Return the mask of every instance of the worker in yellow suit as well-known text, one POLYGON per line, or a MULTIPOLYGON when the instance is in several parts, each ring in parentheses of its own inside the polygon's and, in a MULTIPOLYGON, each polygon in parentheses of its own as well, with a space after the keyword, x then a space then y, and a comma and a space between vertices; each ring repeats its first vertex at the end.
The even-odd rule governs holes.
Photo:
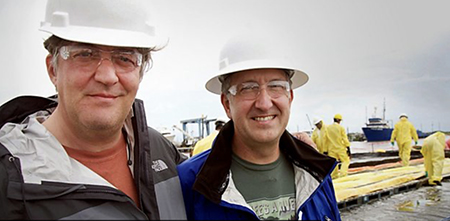
POLYGON ((314 130, 312 134, 312 139, 313 141, 316 145, 319 152, 324 154, 327 155, 328 155, 328 140, 327 125, 324 124, 322 119, 320 118, 314 118, 313 122, 316 127, 314 130))
POLYGON ((417 132, 412 123, 408 121, 408 116, 404 113, 399 115, 400 121, 395 124, 393 132, 392 132, 390 141, 393 147, 396 140, 399 151, 399 156, 402 162, 402 166, 409 166, 410 157, 411 149, 411 140, 413 139, 417 146, 418 138, 417 132))
POLYGON ((426 173, 428 177, 428 181, 429 185, 441 185, 443 166, 444 165, 445 153, 444 149, 446 148, 445 134, 441 132, 436 132, 425 139, 422 146, 421 151, 420 151, 424 157, 424 164, 426 173))
POLYGON ((350 148, 350 143, 348 139, 347 134, 344 127, 340 123, 342 120, 342 115, 337 113, 334 117, 334 123, 327 127, 327 132, 329 140, 328 151, 328 156, 332 157, 341 162, 340 168, 336 167, 334 171, 333 171, 331 175, 333 179, 347 176, 348 172, 348 168, 350 163, 350 155, 351 157, 350 148))
POLYGON ((215 122, 215 131, 211 132, 208 136, 200 140, 195 144, 192 155, 193 156, 211 148, 212 146, 212 144, 217 135, 226 122, 226 120, 222 119, 217 119, 215 122))

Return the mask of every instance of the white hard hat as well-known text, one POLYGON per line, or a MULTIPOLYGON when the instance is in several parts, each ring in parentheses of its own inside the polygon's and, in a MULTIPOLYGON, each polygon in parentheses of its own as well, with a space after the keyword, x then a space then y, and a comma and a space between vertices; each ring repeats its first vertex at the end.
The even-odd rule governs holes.
POLYGON ((401 113, 399 117, 399 118, 404 117, 408 118, 408 115, 405 113, 401 113))
POLYGON ((315 125, 319 123, 321 120, 322 122, 322 119, 318 117, 315 117, 313 120, 313 124, 315 125))
POLYGON ((220 117, 216 119, 215 124, 216 125, 220 124, 224 124, 228 122, 228 118, 226 118, 220 117))
POLYGON ((220 117, 216 118, 216 122, 215 120, 216 124, 218 122, 223 122, 224 123, 228 122, 228 118, 223 117, 220 117))
POLYGON ((225 44, 220 53, 219 66, 219 72, 212 78, 208 80, 205 86, 208 91, 217 94, 221 94, 221 83, 219 79, 219 76, 246 70, 271 68, 291 70, 293 74, 291 78, 292 84, 292 89, 298 88, 308 81, 308 76, 287 60, 286 56, 286 52, 282 52, 278 51, 282 40, 278 42, 268 41, 260 36, 250 35, 239 35, 232 38, 225 44))
POLYGON ((66 40, 87 43, 111 46, 149 48, 163 46, 167 39, 159 38, 155 36, 155 27, 151 24, 149 7, 146 0, 134 0, 130 1, 118 0, 48 0, 46 10, 45 21, 41 22, 40 30, 51 34, 66 40))

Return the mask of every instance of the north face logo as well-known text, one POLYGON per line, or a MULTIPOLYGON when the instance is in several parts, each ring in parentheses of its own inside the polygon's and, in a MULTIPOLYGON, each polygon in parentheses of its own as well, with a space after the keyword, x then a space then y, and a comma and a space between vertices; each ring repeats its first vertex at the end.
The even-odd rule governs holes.
POLYGON ((157 161, 153 161, 152 165, 152 169, 156 172, 159 172, 163 170, 168 169, 168 167, 164 161, 160 160, 155 160, 157 161))

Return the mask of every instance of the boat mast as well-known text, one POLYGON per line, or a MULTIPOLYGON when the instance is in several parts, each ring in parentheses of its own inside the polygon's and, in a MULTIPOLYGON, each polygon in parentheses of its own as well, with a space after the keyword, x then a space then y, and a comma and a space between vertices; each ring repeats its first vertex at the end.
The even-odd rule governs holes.
POLYGON ((385 105, 386 107, 385 103, 385 99, 384 97, 383 110, 383 122, 385 119, 385 115, 386 109, 385 105))
POLYGON ((365 113, 366 123, 368 123, 367 109, 367 106, 365 106, 365 113))

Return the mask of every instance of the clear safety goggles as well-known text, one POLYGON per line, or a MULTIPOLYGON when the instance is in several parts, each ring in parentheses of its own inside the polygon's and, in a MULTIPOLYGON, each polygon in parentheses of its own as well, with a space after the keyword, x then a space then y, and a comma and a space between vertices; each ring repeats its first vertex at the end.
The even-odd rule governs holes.
POLYGON ((248 100, 252 100, 256 99, 264 88, 270 97, 275 99, 281 96, 286 96, 290 90, 290 86, 289 82, 280 80, 273 80, 264 85, 260 85, 256 82, 246 82, 231 86, 227 91, 234 96, 237 96, 243 99, 248 100))
POLYGON ((143 55, 135 50, 129 49, 104 50, 97 48, 85 45, 67 45, 69 46, 64 46, 59 49, 59 53, 62 58, 81 68, 86 71, 95 71, 104 59, 110 60, 114 66, 116 72, 121 73, 127 73, 133 71, 138 67, 142 65, 142 59, 143 55), (102 55, 103 54, 109 54, 109 57, 102 55))

